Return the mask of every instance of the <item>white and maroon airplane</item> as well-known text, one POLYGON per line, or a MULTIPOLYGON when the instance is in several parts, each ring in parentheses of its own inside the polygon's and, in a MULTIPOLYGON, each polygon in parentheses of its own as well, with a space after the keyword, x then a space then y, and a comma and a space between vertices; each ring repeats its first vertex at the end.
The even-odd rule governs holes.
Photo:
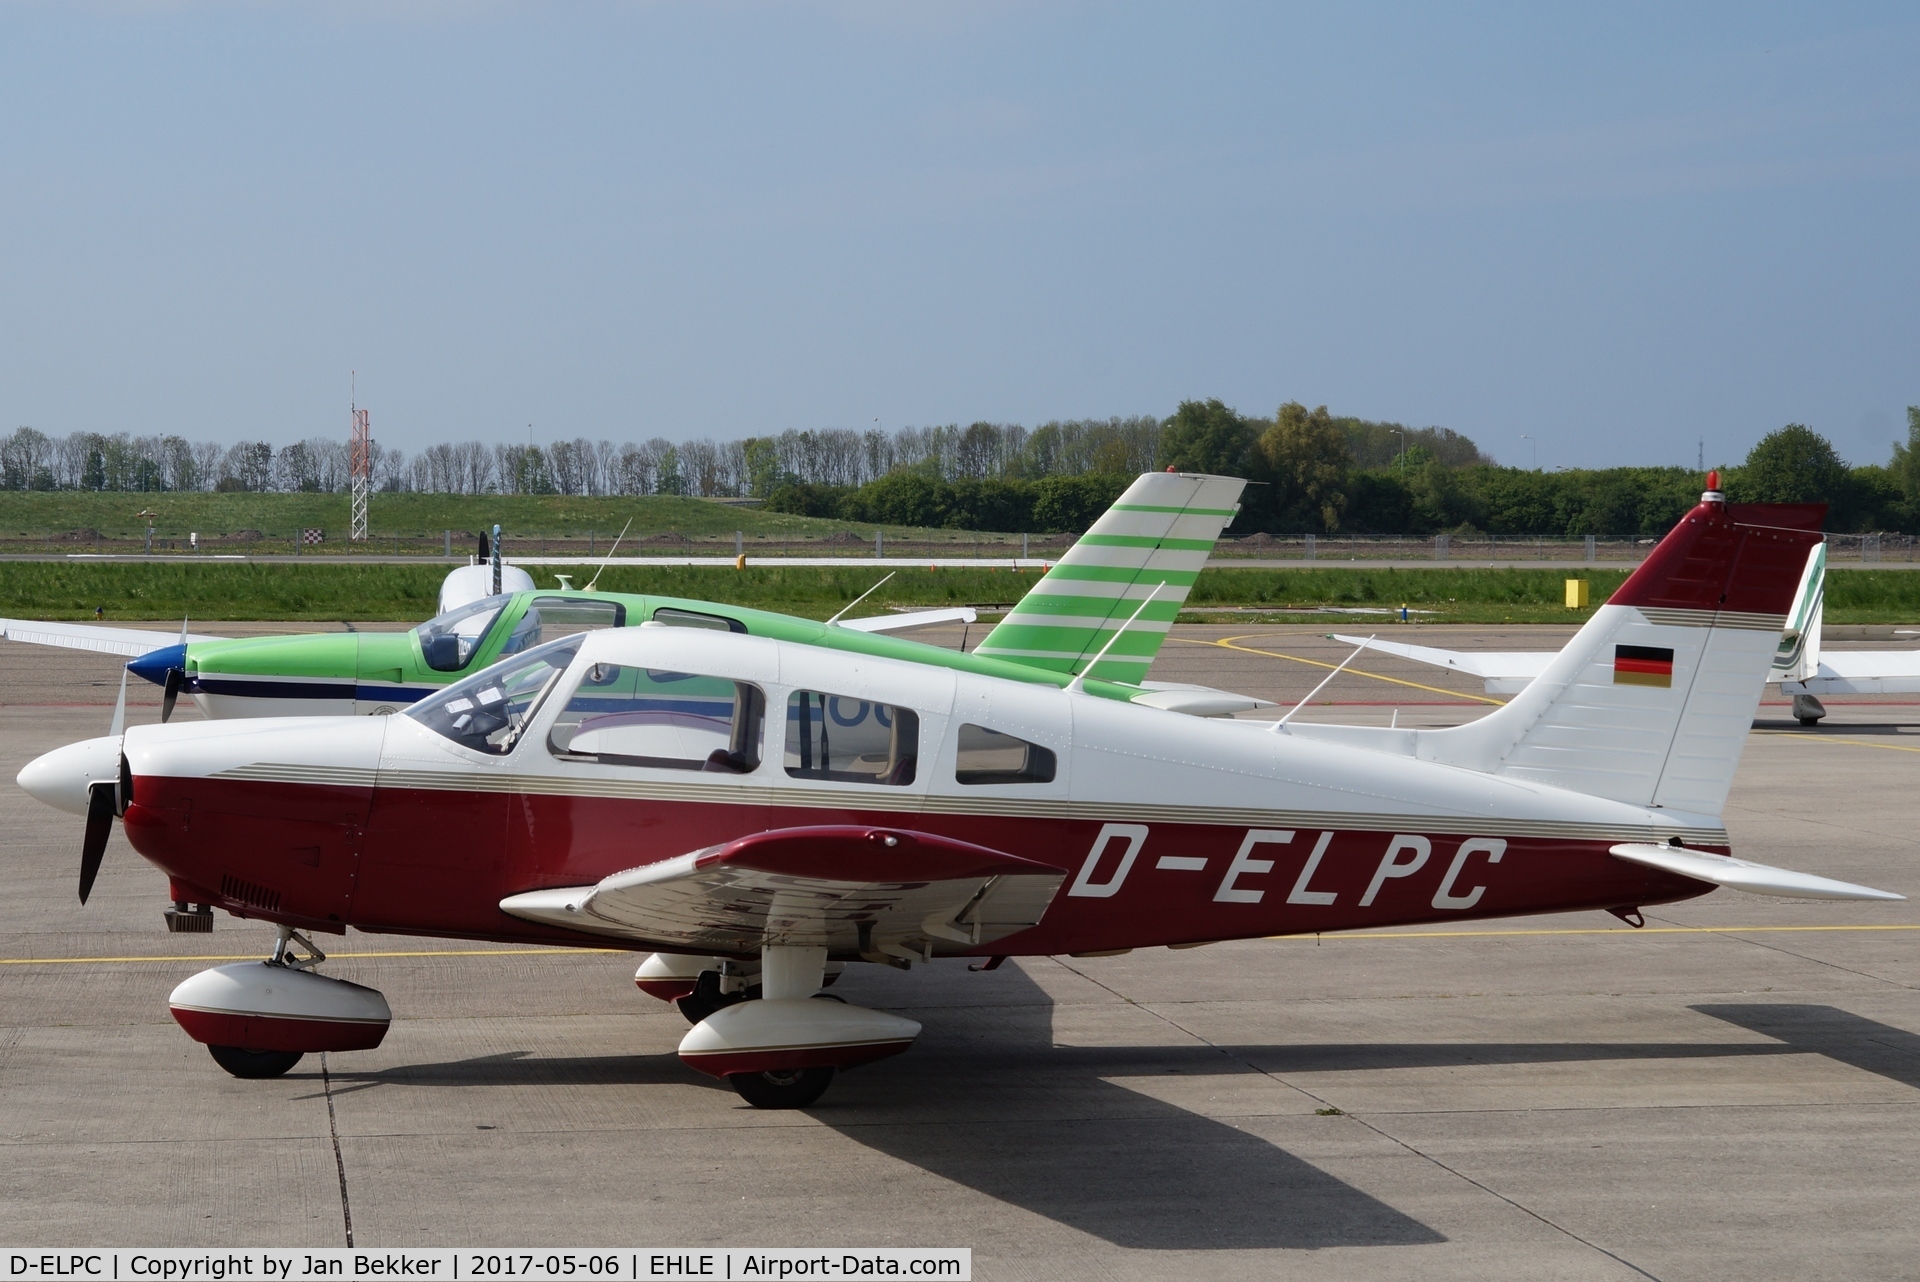
POLYGON ((819 997, 844 964, 912 966, 937 958, 1105 953, 1230 939, 1603 908, 1639 925, 1639 909, 1731 886, 1762 893, 1850 900, 1901 896, 1734 859, 1720 816, 1795 587, 1819 534, 1817 509, 1729 506, 1712 490, 1515 700, 1470 725, 1431 731, 1206 719, 1140 703, 1141 688, 950 650, 926 662, 747 635, 648 626, 578 634, 520 653, 393 716, 151 725, 48 753, 19 777, 38 798, 89 817, 89 849, 97 852, 116 813, 134 847, 171 877, 174 897, 277 923, 282 933, 272 961, 221 966, 181 983, 170 1003, 180 1025, 241 1077, 283 1073, 305 1052, 375 1046, 391 1016, 377 991, 319 975, 308 932, 374 931, 534 944, 601 943, 648 954, 636 980, 694 1020, 679 1054, 762 1108, 807 1106, 841 1070, 907 1049, 918 1023, 819 997), (118 756, 118 783, 93 783, 102 752, 118 756))

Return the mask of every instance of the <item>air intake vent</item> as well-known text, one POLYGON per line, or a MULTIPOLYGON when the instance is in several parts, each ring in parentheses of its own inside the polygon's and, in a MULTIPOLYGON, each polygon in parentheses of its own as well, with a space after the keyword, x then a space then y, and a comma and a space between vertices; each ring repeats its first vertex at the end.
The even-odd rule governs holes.
POLYGON ((248 882, 228 874, 223 876, 221 887, 223 897, 242 904, 268 911, 277 911, 282 897, 279 892, 248 882))

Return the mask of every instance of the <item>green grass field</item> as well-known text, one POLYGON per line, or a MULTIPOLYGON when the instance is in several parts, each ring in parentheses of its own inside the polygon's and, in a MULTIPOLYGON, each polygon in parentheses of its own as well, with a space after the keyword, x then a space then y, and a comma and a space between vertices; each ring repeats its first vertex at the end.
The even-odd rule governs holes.
MULTIPOLYGON (((31 618, 90 619, 98 605, 110 620, 220 619, 418 621, 431 614, 445 566, 235 563, 0 562, 0 615, 31 618)), ((1184 618, 1256 621, 1284 616, 1258 614, 1208 615, 1208 607, 1269 608, 1311 606, 1421 609, 1425 622, 1577 622, 1590 612, 1564 609, 1561 571, 1486 569, 1213 569, 1202 572, 1184 618)), ((611 567, 600 579, 602 589, 708 599, 816 618, 826 618, 876 582, 882 572, 870 568, 756 567, 744 571, 662 567, 611 567)), ((1010 605, 1037 581, 1038 575, 986 570, 929 570, 903 561, 899 573, 862 606, 862 613, 891 606, 1010 605)), ((1828 574, 1825 616, 1830 623, 1893 623, 1920 619, 1920 572, 1848 569, 1828 574)), ((1588 571, 1592 601, 1600 604, 1626 577, 1623 571, 1588 571)), ((540 569, 536 581, 551 586, 551 571, 540 569)))
MULTIPOLYGON (((695 538, 729 538, 738 529, 751 538, 802 539, 853 530, 871 538, 872 527, 778 513, 686 497, 590 498, 559 496, 472 496, 406 493, 372 495, 368 523, 375 544, 382 538, 437 539, 450 528, 458 541, 497 522, 515 538, 549 536, 611 539, 631 517, 634 537, 670 532, 695 538)), ((154 512, 157 538, 182 539, 191 530, 207 535, 255 530, 267 540, 291 541, 302 528, 323 528, 330 544, 343 544, 349 521, 349 498, 343 494, 271 493, 121 493, 0 491, 0 539, 30 540, 89 528, 112 540, 144 537, 143 509, 154 512)), ((887 533, 933 541, 1011 538, 951 530, 889 529, 887 533)))

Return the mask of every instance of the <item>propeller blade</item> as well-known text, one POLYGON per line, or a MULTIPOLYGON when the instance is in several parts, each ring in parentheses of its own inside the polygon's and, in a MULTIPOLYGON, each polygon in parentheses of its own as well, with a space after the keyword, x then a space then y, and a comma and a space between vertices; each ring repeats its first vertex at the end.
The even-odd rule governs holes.
POLYGON ((175 707, 177 699, 185 681, 185 671, 180 668, 170 668, 166 674, 160 720, 163 724, 169 721, 175 707))
POLYGON ((124 668, 118 696, 108 732, 108 736, 121 736, 125 731, 126 700, 128 673, 124 668))
POLYGON ((86 903, 102 863, 107 842, 112 830, 115 809, 114 784, 102 782, 91 785, 80 872, 79 897, 82 904, 86 903))

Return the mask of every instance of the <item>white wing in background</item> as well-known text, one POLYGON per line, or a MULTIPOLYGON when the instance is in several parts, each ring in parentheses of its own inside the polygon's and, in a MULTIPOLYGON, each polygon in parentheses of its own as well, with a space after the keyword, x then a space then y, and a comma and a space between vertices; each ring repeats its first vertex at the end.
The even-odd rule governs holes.
POLYGON ((1515 694, 1543 672, 1558 652, 1539 651, 1517 652, 1459 651, 1340 635, 1331 638, 1346 644, 1392 654, 1418 662, 1449 669, 1482 678, 1488 694, 1515 694))
POLYGON ((187 642, 217 641, 227 639, 215 636, 154 631, 96 625, 0 619, 0 637, 10 641, 85 650, 135 659, 152 651, 187 642))
POLYGON ((835 626, 868 633, 889 633, 937 624, 955 622, 971 623, 977 621, 977 612, 971 607, 954 607, 931 610, 907 612, 858 619, 842 620, 835 626))

